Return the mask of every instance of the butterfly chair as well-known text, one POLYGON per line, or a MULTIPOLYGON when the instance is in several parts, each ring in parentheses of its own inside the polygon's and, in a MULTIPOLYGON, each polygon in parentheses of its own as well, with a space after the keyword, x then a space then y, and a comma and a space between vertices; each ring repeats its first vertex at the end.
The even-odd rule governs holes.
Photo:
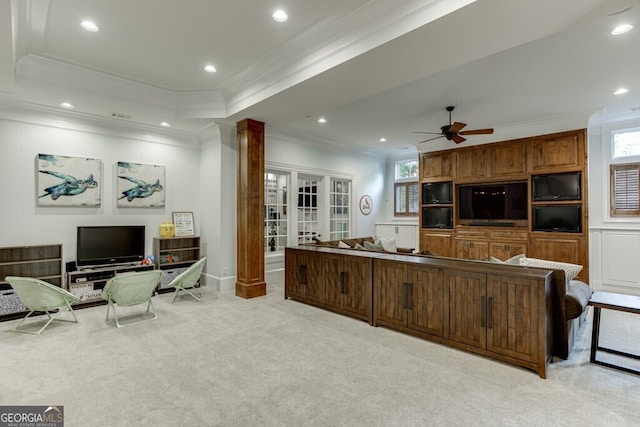
POLYGON ((178 295, 182 293, 187 293, 199 301, 202 295, 200 291, 196 287, 201 274, 207 257, 203 257, 180 274, 173 279, 167 286, 175 288, 175 291, 171 303, 173 303, 178 295))
POLYGON ((5 280, 11 285, 18 295, 22 303, 29 311, 28 313, 17 326, 12 329, 13 332, 29 333, 34 334, 41 334, 48 325, 54 320, 77 323, 78 321, 72 308, 70 303, 80 301, 80 298, 59 287, 35 278, 23 277, 7 276, 5 280), (48 321, 39 330, 35 331, 19 327, 35 312, 44 312, 48 317, 48 321), (67 310, 72 314, 74 320, 56 319, 55 315, 67 310), (52 317, 52 312, 58 311, 52 317))
POLYGON ((101 295, 108 303, 106 321, 114 320, 117 328, 157 319, 157 315, 153 306, 151 299, 162 275, 162 271, 158 270, 134 272, 118 274, 107 281, 101 295), (116 309, 116 304, 120 307, 128 307, 147 303, 147 310, 134 313, 129 313, 119 318, 116 309), (121 318, 152 313, 153 317, 131 322, 124 324, 119 323, 121 318), (113 317, 109 316, 110 309, 113 309, 113 317))

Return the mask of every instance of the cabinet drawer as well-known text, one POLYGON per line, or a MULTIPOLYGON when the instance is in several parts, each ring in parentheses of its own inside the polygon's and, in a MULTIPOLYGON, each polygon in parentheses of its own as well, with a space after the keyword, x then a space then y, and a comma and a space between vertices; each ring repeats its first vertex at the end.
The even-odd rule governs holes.
POLYGON ((498 230, 500 231, 491 231, 491 240, 516 240, 527 241, 528 237, 528 231, 522 231, 498 230))
POLYGON ((462 229, 456 231, 456 236, 462 238, 488 238, 489 234, 488 230, 474 230, 462 229))

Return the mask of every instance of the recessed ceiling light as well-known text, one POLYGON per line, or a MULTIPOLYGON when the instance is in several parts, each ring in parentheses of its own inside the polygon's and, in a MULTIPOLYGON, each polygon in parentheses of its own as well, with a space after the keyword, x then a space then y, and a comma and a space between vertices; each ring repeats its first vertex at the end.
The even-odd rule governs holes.
POLYGON ((288 15, 282 10, 278 10, 273 13, 272 17, 274 21, 282 23, 282 22, 286 22, 288 19, 288 15))
POLYGON ((613 30, 611 34, 614 35, 618 35, 623 34, 630 31, 632 28, 633 30, 633 26, 629 24, 624 24, 618 26, 613 30))
POLYGON ((60 105, 62 108, 71 109, 76 108, 71 103, 67 102, 64 102, 60 103, 60 105))
POLYGON ((614 93, 615 95, 619 95, 624 94, 628 92, 628 89, 624 88, 618 88, 614 93))
POLYGON ((161 126, 165 127, 169 127, 171 126, 168 122, 164 122, 164 121, 160 123, 161 126))
POLYGON ((321 118, 318 119, 318 123, 323 124, 324 124, 328 121, 326 119, 321 117, 321 118))
POLYGON ((209 73, 214 73, 218 70, 215 67, 215 66, 209 64, 204 67, 204 70, 209 73))
POLYGON ((378 140, 380 141, 378 142, 383 143, 387 141, 387 139, 383 137, 378 140))
POLYGON ((95 32, 99 31, 99 28, 94 22, 86 20, 82 22, 81 25, 84 29, 91 32, 95 32))

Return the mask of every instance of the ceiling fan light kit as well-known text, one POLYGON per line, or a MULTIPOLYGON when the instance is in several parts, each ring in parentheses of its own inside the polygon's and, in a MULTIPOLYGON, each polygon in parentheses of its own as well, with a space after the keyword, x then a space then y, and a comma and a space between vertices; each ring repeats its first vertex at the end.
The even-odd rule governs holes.
POLYGON ((449 124, 441 127, 441 132, 426 132, 416 131, 413 133, 430 134, 438 135, 438 136, 421 141, 418 143, 423 143, 444 137, 448 140, 452 141, 457 144, 458 144, 467 140, 461 135, 470 135, 493 134, 493 128, 478 129, 463 131, 461 130, 468 125, 466 123, 458 122, 452 122, 451 114, 455 107, 453 106, 448 106, 444 109, 449 112, 449 124))

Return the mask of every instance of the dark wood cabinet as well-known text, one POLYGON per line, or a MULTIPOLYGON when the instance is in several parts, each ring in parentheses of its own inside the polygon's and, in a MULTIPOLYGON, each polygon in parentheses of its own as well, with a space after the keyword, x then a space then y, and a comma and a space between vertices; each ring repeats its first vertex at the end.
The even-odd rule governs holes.
POLYGON ((383 326, 535 370, 543 379, 552 353, 551 295, 552 271, 485 262, 472 262, 451 258, 414 256, 312 246, 285 248, 285 298, 300 301, 350 316, 367 320, 374 326, 383 326))
POLYGON ((325 271, 324 304, 357 317, 367 320, 371 319, 371 308, 372 258, 360 256, 348 256, 333 254, 324 255, 325 271))
MULTIPOLYGON (((469 146, 432 153, 420 153, 420 168, 429 167, 429 171, 438 171, 443 168, 452 172, 453 202, 446 206, 453 211, 453 228, 445 234, 437 235, 437 230, 420 229, 420 251, 428 250, 437 254, 465 259, 485 260, 493 257, 504 260, 519 254, 524 254, 528 257, 579 264, 584 267, 579 277, 588 282, 589 278, 588 223, 588 183, 586 129, 569 131, 474 146, 469 146), (527 198, 527 218, 492 222, 487 220, 460 219, 460 187, 468 185, 498 185, 525 181, 528 185, 527 198), (535 183, 542 178, 555 175, 571 175, 579 177, 579 189, 558 199, 538 194, 535 183), (565 208, 566 218, 557 219, 551 212, 561 207, 565 208), (576 214, 568 220, 570 211, 576 214), (443 166, 437 166, 440 161, 444 161, 443 166)), ((430 172, 420 170, 422 184, 436 181, 430 172)))
POLYGON ((486 275, 481 273, 447 270, 444 277, 446 286, 444 299, 445 315, 445 321, 444 336, 449 339, 467 345, 484 349, 486 345, 486 275))
POLYGON ((382 325, 397 326, 436 336, 442 336, 443 326, 443 292, 442 269, 416 264, 398 262, 393 260, 375 259, 374 264, 375 275, 374 284, 375 306, 374 325, 382 325))
POLYGON ((300 299, 314 303, 322 303, 325 278, 323 266, 323 258, 320 254, 304 251, 297 251, 292 249, 286 248, 285 265, 285 298, 290 298, 300 299))
POLYGON ((431 181, 450 180, 453 178, 453 170, 452 151, 446 151, 442 152, 429 153, 430 155, 421 157, 420 168, 419 166, 421 180, 429 182, 431 181))
POLYGON ((372 301, 373 269, 372 258, 382 254, 324 247, 316 247, 311 245, 285 249, 285 299, 291 299, 311 304, 372 323, 372 301))
POLYGON ((23 276, 36 278, 60 287, 64 286, 62 263, 62 245, 58 244, 29 246, 11 247, 0 248, 0 321, 22 317, 27 313, 26 309, 13 289, 5 280, 5 276, 23 276))

